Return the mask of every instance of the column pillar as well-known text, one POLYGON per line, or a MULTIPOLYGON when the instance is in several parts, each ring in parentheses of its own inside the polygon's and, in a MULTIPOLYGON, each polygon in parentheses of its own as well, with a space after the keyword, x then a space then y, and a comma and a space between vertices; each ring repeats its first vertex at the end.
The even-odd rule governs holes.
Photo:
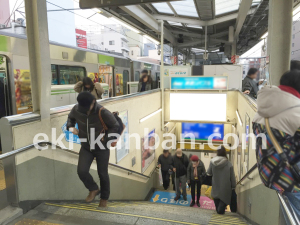
POLYGON ((160 68, 161 86, 161 102, 162 106, 161 123, 161 130, 164 131, 164 122, 165 117, 164 116, 165 110, 165 106, 164 99, 165 101, 164 90, 164 80, 165 76, 164 71, 164 21, 162 20, 160 21, 161 29, 161 63, 160 68))
POLYGON ((34 112, 39 112, 42 120, 50 118, 50 108, 51 86, 51 65, 50 56, 49 39, 48 30, 47 13, 46 0, 25 0, 26 23, 29 54, 30 69, 31 79, 31 92, 34 112))
POLYGON ((269 73, 270 77, 270 83, 273 85, 279 85, 280 78, 285 72, 289 70, 290 66, 291 52, 291 41, 292 29, 293 7, 293 0, 284 0, 286 1, 278 0, 270 0, 269 4, 269 8, 268 43, 268 54, 270 57, 269 73))

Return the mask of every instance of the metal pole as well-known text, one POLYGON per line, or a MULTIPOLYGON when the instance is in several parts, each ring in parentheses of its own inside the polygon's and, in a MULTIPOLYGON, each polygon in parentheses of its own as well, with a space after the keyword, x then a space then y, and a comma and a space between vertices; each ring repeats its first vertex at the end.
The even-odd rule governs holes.
POLYGON ((164 39, 164 22, 165 21, 161 20, 161 64, 160 68, 161 86, 161 98, 162 108, 161 125, 161 130, 164 131, 164 115, 165 111, 164 102, 164 77, 165 79, 164 72, 164 39))
POLYGON ((51 62, 50 58, 49 37, 48 32, 47 11, 46 0, 25 0, 26 23, 28 44, 29 57, 30 67, 31 85, 33 108, 33 112, 39 112, 42 120, 45 119, 50 119, 50 108, 51 86, 51 62))

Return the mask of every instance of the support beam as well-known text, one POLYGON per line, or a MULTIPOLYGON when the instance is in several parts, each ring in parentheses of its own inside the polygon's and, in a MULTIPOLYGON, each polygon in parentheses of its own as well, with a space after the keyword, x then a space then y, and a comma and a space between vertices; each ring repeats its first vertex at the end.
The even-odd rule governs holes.
POLYGON ((253 0, 242 0, 242 2, 240 4, 238 15, 235 27, 235 40, 237 39, 239 35, 245 21, 247 16, 247 13, 251 8, 253 0))
POLYGON ((180 44, 178 44, 178 48, 182 48, 191 47, 195 46, 199 44, 203 44, 205 42, 203 40, 199 40, 197 41, 191 42, 180 44))
MULTIPOLYGON (((138 5, 132 5, 130 6, 121 6, 120 8, 134 18, 148 27, 157 33, 160 33, 160 25, 158 21, 142 7, 138 5)), ((164 29, 164 37, 173 44, 175 44, 177 43, 174 37, 170 31, 165 28, 164 29)))
POLYGON ((291 49, 291 42, 293 15, 293 1, 289 0, 290 1, 274 0, 270 0, 269 5, 269 21, 268 49, 268 54, 270 57, 269 71, 270 77, 270 83, 273 85, 279 85, 281 76, 290 69, 291 49))
POLYGON ((48 32, 47 11, 46 0, 25 0, 26 23, 29 57, 30 68, 31 82, 31 93, 33 105, 33 112, 39 112, 42 120, 50 119, 50 108, 51 86, 51 62, 50 58, 49 37, 48 32))
POLYGON ((195 33, 183 31, 172 30, 169 32, 176 34, 183 34, 185 36, 192 37, 196 37, 201 38, 202 34, 198 33, 195 33))

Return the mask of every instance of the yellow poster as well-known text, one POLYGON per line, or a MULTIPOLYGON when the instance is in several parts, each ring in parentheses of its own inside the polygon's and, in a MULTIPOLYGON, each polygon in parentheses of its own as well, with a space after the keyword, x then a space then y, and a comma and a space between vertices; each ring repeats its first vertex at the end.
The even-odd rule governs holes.
POLYGON ((15 93, 16 98, 16 102, 17 114, 29 112, 32 112, 32 105, 31 86, 30 70, 25 70, 15 69, 14 72, 15 93))
POLYGON ((123 87, 123 74, 116 74, 116 96, 120 96, 124 94, 123 87))
POLYGON ((90 72, 89 74, 88 72, 88 77, 92 79, 91 80, 95 83, 95 82, 99 82, 98 77, 98 73, 94 73, 90 72))

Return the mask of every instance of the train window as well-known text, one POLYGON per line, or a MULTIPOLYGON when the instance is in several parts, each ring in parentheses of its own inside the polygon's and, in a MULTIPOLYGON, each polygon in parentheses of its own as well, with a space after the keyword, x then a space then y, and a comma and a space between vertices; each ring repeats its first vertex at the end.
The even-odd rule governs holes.
POLYGON ((83 67, 71 66, 58 66, 59 76, 59 84, 62 85, 71 84, 75 84, 83 79, 86 75, 85 70, 83 67))
POLYGON ((128 70, 124 70, 123 73, 123 94, 128 94, 127 86, 128 88, 127 83, 128 81, 129 83, 129 71, 128 70))
POLYGON ((134 81, 139 81, 140 77, 140 72, 139 71, 135 71, 135 74, 134 81))
POLYGON ((54 85, 58 85, 58 81, 57 66, 55 65, 51 65, 52 80, 52 83, 50 84, 54 85))

